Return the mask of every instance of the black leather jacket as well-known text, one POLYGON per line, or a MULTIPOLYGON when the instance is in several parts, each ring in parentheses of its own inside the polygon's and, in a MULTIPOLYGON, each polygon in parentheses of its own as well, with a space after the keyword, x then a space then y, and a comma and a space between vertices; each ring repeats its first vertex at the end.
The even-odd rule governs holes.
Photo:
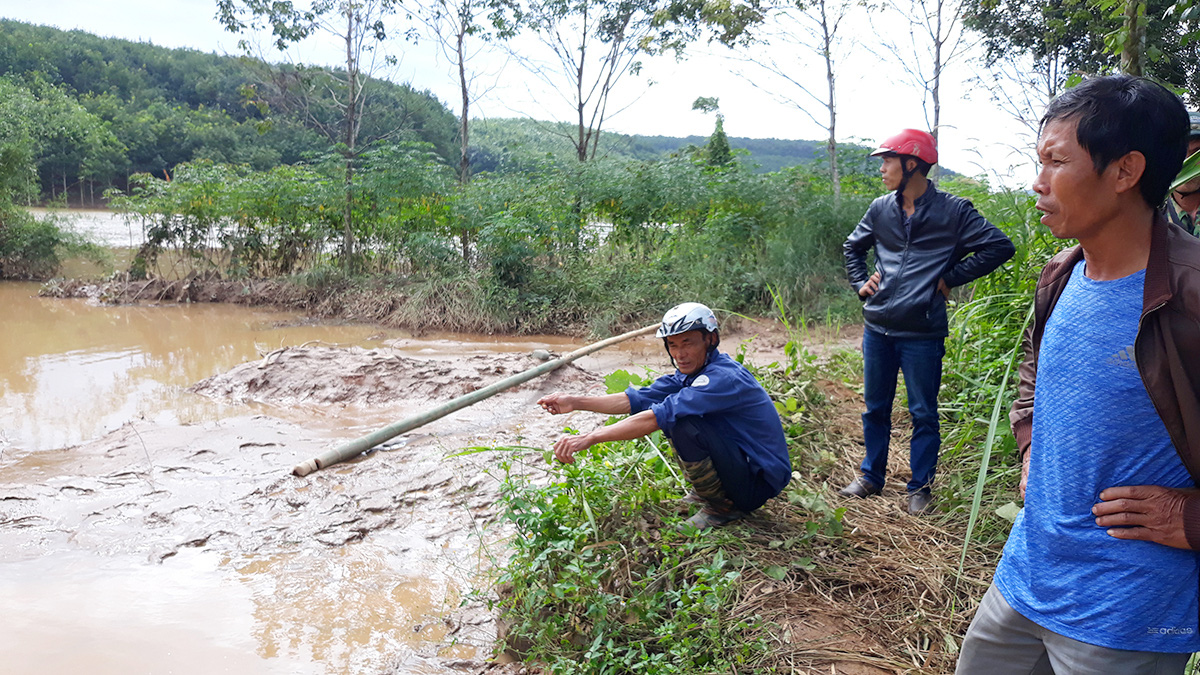
POLYGON ((1015 248, 1006 235, 980 215, 969 201, 938 191, 931 181, 924 194, 916 200, 910 231, 906 232, 903 212, 894 192, 875 199, 858 225, 843 245, 848 279, 856 293, 868 279, 867 252, 873 248, 876 255, 876 269, 881 275, 878 291, 864 300, 863 317, 868 328, 893 337, 931 338, 945 337, 948 333, 945 298, 937 289, 939 278, 951 287, 964 285, 991 272, 1013 256, 1015 248))

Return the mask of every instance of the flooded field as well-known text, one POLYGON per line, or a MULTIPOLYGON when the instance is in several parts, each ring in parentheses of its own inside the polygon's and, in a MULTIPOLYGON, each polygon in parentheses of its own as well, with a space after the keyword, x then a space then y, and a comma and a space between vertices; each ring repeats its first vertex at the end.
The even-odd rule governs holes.
POLYGON ((144 241, 141 225, 135 220, 128 220, 123 216, 106 209, 49 209, 33 207, 27 210, 39 217, 52 217, 61 220, 72 229, 104 247, 117 249, 128 248, 137 249, 144 241))
MULTIPOLYGON (((543 447, 567 425, 584 428, 602 422, 598 415, 551 419, 532 403, 543 393, 557 389, 602 392, 602 375, 634 363, 664 368, 660 341, 645 337, 601 353, 396 439, 361 459, 298 479, 289 473, 294 465, 348 439, 535 364, 531 349, 566 352, 584 343, 563 338, 496 339, 454 335, 414 336, 370 326, 314 325, 300 315, 224 305, 98 306, 83 301, 38 298, 34 284, 0 283, 0 306, 6 310, 0 352, 0 615, 5 617, 0 643, 4 673, 482 673, 494 642, 493 618, 472 588, 486 588, 485 573, 503 553, 503 530, 496 521, 497 453, 452 456, 463 448, 496 444, 543 447), (259 384, 237 388, 226 374, 241 364, 259 384)), ((537 451, 507 455, 535 472, 545 467, 537 451)))

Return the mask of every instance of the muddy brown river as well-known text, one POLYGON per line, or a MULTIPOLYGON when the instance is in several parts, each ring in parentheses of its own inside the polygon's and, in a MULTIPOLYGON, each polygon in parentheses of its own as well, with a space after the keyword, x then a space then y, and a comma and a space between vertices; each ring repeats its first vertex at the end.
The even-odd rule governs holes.
MULTIPOLYGON (((495 452, 453 456, 466 447, 504 445, 546 447, 566 425, 584 429, 603 420, 585 413, 551 419, 533 404, 542 393, 557 390, 603 392, 602 375, 634 363, 666 368, 659 341, 647 337, 605 351, 396 439, 360 459, 300 478, 289 475, 292 466, 335 445, 536 364, 530 350, 570 351, 585 342, 552 336, 517 339, 446 335, 417 336, 372 326, 315 324, 296 314, 225 305, 102 306, 80 300, 38 299, 36 284, 0 283, 3 330, 0 359, 0 671, 8 675, 43 673, 479 673, 491 655, 495 629, 482 595, 488 570, 505 555, 495 502, 500 476, 495 452)), ((544 471, 539 452, 512 454, 532 472, 544 471)))

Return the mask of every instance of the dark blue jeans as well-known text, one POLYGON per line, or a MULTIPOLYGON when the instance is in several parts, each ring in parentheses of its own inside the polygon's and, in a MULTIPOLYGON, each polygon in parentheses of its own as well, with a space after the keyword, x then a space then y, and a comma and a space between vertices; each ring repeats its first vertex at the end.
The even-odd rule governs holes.
POLYGON ((861 467, 864 478, 880 488, 885 482, 891 427, 891 416, 899 372, 903 371, 913 428, 910 446, 910 463, 912 477, 907 486, 909 493, 928 488, 934 479, 940 444, 937 396, 940 386, 945 340, 941 338, 927 339, 893 338, 865 328, 863 340, 865 412, 862 416, 866 455, 861 467))
POLYGON ((749 512, 759 508, 778 493, 750 465, 744 452, 722 434, 707 420, 699 416, 685 416, 677 419, 669 438, 677 454, 683 461, 696 462, 710 457, 726 495, 740 511, 749 512))

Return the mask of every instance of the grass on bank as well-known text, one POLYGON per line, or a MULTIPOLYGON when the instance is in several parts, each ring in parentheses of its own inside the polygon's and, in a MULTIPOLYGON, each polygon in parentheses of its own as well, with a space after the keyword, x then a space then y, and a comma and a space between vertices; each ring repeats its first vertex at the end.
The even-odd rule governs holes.
MULTIPOLYGON (((987 587, 1001 543, 992 536, 963 546, 970 508, 949 490, 940 491, 945 513, 929 518, 913 518, 902 511, 903 484, 891 482, 883 499, 849 500, 838 497, 834 490, 852 477, 862 451, 857 439, 860 356, 839 353, 823 364, 793 341, 786 362, 752 369, 776 403, 784 422, 795 473, 786 490, 748 520, 701 534, 676 530, 688 512, 675 502, 687 490, 659 433, 645 440, 599 445, 574 465, 515 466, 517 454, 504 463, 504 519, 512 526, 511 557, 498 573, 498 610, 508 629, 503 645, 554 673, 681 673, 828 672, 829 663, 858 663, 887 672, 949 673, 974 606, 987 587)), ((896 468, 907 461, 907 438, 896 439, 896 468)), ((976 513, 993 528, 1003 528, 1005 521, 994 513, 976 513)), ((1010 489, 1011 482, 1003 478, 988 489, 1010 489)))
MULTIPOLYGON (((659 451, 670 452, 660 439, 604 445, 575 467, 556 466, 534 481, 524 472, 510 472, 505 493, 506 513, 515 530, 512 559, 502 568, 499 610, 512 627, 507 644, 556 673, 827 672, 830 663, 854 663, 877 672, 950 673, 974 609, 989 583, 1017 506, 1015 444, 1007 423, 1021 338, 1040 267, 1063 245, 1043 231, 1027 194, 979 192, 968 197, 1015 242, 1017 256, 998 271, 955 293, 940 402, 943 447, 937 484, 939 515, 915 519, 903 511, 909 428, 902 386, 895 406, 891 480, 882 499, 847 500, 834 492, 854 476, 861 457, 861 353, 835 351, 820 362, 795 339, 785 348, 786 362, 752 369, 777 404, 785 424, 794 470, 792 483, 753 518, 695 538, 678 533, 673 526, 686 515, 672 502, 684 489, 659 451), (697 601, 713 608, 707 613, 695 611, 697 601)), ((780 314, 790 305, 776 300, 780 314)))

